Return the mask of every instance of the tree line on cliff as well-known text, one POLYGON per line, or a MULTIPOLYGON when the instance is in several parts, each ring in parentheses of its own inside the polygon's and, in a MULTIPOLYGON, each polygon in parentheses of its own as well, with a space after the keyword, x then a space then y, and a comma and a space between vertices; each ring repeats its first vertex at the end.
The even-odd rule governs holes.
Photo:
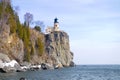
MULTIPOLYGON (((18 13, 17 9, 18 11, 18 7, 12 7, 11 2, 11 0, 0 0, 0 32, 2 29, 3 26, 4 28, 4 24, 9 25, 10 29, 10 35, 13 34, 15 34, 23 41, 24 45, 24 52, 26 53, 24 57, 24 60, 29 62, 31 57, 31 55, 35 54, 34 53, 34 48, 32 43, 30 39, 30 24, 33 23, 33 15, 30 13, 29 12, 25 13, 24 18, 25 20, 23 24, 21 24, 19 18, 18 13)), ((38 38, 36 42, 36 47, 38 50, 38 55, 41 56, 42 56, 42 55, 44 52, 44 43, 42 42, 42 38, 38 38)), ((44 28, 44 23, 40 21, 34 21, 35 25, 34 29, 37 31, 41 32, 41 24, 44 28)))

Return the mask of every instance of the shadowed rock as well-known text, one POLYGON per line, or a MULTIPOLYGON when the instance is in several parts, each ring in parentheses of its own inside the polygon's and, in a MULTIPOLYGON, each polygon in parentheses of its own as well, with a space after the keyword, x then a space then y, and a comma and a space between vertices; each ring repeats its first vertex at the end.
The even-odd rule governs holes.
POLYGON ((73 60, 73 54, 71 54, 70 49, 69 42, 69 38, 68 34, 62 31, 55 31, 51 33, 46 35, 45 37, 46 49, 47 54, 49 55, 53 63, 53 65, 58 65, 56 66, 61 65, 59 66, 60 68, 62 64, 62 66, 66 66, 66 67, 70 65, 72 60, 73 60))

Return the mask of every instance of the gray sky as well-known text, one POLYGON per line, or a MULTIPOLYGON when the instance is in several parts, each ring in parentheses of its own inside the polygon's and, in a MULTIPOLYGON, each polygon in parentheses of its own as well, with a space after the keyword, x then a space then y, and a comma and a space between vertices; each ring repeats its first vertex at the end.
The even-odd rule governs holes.
POLYGON ((19 14, 21 22, 24 22, 24 17, 23 17, 26 12, 29 12, 33 14, 34 16, 34 20, 39 20, 44 21, 45 25, 48 26, 53 26, 53 19, 56 17, 58 17, 60 25, 60 29, 65 31, 69 34, 70 38, 70 41, 71 51, 74 52, 74 62, 77 64, 120 64, 120 4, 120 0, 28 0, 12 0, 12 4, 15 6, 19 6, 20 8, 19 14))

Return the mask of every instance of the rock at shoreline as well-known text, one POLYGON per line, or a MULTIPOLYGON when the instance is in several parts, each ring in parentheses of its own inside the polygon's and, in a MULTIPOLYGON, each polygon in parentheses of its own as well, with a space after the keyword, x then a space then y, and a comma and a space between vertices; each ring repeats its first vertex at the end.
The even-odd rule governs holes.
POLYGON ((17 62, 18 61, 12 60, 9 62, 4 62, 0 63, 1 65, 2 63, 1 71, 4 72, 16 72, 17 70, 21 71, 19 70, 23 71, 22 70, 20 66, 17 62))
POLYGON ((43 70, 47 70, 47 65, 43 63, 42 62, 41 67, 43 70))
POLYGON ((28 80, 26 78, 22 77, 18 80, 28 80))
POLYGON ((72 60, 70 63, 70 67, 74 67, 75 65, 75 64, 72 60))
POLYGON ((9 66, 4 66, 6 67, 2 68, 3 72, 7 73, 10 72, 16 72, 16 68, 9 66))

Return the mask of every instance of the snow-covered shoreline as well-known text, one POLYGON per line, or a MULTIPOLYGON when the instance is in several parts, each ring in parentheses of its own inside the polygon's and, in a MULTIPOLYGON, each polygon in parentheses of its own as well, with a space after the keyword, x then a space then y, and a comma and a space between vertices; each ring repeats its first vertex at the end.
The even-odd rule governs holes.
POLYGON ((0 71, 3 72, 7 73, 8 72, 23 72, 28 70, 32 70, 31 71, 43 69, 43 70, 50 69, 57 69, 60 67, 58 65, 54 66, 51 65, 46 63, 45 65, 45 63, 39 64, 35 65, 37 64, 34 65, 30 64, 20 65, 16 60, 12 60, 8 62, 2 62, 1 60, 0 65, 0 71))

